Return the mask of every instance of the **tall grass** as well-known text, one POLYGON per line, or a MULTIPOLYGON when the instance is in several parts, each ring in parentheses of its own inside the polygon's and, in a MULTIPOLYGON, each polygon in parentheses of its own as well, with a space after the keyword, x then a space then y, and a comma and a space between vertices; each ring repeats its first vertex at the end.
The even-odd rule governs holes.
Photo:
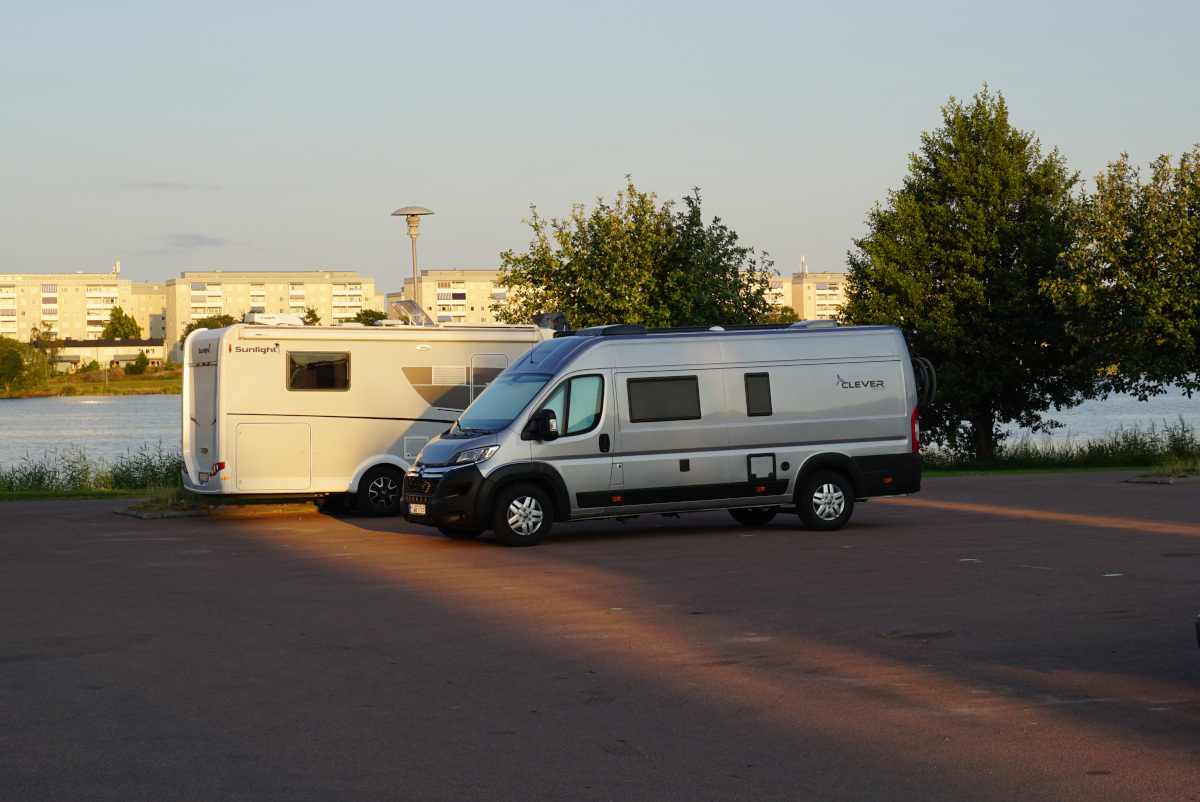
POLYGON ((1135 425, 1129 428, 1119 427, 1100 438, 1078 441, 1050 436, 1036 437, 1026 434, 998 446, 996 459, 981 463, 965 451, 933 447, 923 450, 925 468, 929 470, 1064 469, 1136 467, 1154 467, 1168 464, 1193 463, 1200 458, 1200 441, 1195 430, 1181 415, 1177 423, 1164 422, 1161 428, 1152 423, 1145 430, 1135 425))
POLYGON ((178 449, 165 449, 159 445, 141 447, 117 458, 110 463, 102 458, 91 459, 82 448, 73 446, 46 450, 40 459, 26 455, 12 467, 0 469, 0 492, 136 490, 183 487, 180 467, 181 455, 178 449))

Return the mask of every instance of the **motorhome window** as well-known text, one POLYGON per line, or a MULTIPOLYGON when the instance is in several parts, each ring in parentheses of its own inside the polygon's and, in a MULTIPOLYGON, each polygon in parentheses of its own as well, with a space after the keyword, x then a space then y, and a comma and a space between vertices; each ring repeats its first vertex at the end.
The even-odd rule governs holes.
POLYGON ((697 376, 682 376, 641 379, 631 379, 627 382, 629 405, 629 418, 631 422, 647 422, 701 419, 698 382, 697 376))
POLYGON ((458 425, 460 429, 482 430, 491 432, 507 427, 552 378, 552 374, 534 373, 517 373, 499 376, 467 409, 459 419, 458 425))
POLYGON ((288 389, 300 391, 309 390, 348 390, 350 385, 350 353, 288 352, 288 389))
POLYGON ((593 429, 598 424, 602 410, 603 380, 600 375, 575 377, 560 385, 540 408, 554 411, 562 432, 562 437, 584 433, 593 429))
POLYGON ((747 410, 747 416, 772 416, 772 408, 769 375, 768 373, 753 373, 744 375, 747 410))

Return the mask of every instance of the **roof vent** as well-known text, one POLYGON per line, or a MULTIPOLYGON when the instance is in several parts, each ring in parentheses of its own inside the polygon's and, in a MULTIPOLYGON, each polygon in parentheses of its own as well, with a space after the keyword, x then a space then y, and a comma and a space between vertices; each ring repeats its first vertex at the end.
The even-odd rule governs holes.
POLYGON ((305 326, 304 320, 300 316, 283 313, 268 313, 252 312, 245 316, 244 322, 248 324, 259 325, 290 326, 305 326))
POLYGON ((839 325, 835 320, 821 319, 815 319, 797 322, 790 325, 789 329, 829 328, 836 327, 839 325))

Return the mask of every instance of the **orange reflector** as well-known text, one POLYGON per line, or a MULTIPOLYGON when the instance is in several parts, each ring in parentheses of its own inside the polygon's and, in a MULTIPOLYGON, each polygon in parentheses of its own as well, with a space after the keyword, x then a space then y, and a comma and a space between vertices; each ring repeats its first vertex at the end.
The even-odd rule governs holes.
POLYGON ((765 486, 760 486, 756 487, 756 492, 765 492, 766 489, 765 486))
POLYGON ((622 501, 622 496, 612 496, 612 503, 621 503, 622 501))
POLYGON ((892 478, 890 477, 886 477, 883 479, 883 483, 887 484, 888 483, 892 483, 892 478))

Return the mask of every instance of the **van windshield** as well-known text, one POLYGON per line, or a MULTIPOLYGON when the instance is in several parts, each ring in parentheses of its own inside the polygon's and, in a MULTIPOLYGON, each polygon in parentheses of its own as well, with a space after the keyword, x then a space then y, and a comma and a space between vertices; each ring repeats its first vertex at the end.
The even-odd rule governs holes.
POLYGON ((500 376, 473 402, 458 420, 457 428, 464 433, 491 433, 507 427, 524 410, 531 400, 552 378, 552 374, 532 373, 514 373, 500 376))

